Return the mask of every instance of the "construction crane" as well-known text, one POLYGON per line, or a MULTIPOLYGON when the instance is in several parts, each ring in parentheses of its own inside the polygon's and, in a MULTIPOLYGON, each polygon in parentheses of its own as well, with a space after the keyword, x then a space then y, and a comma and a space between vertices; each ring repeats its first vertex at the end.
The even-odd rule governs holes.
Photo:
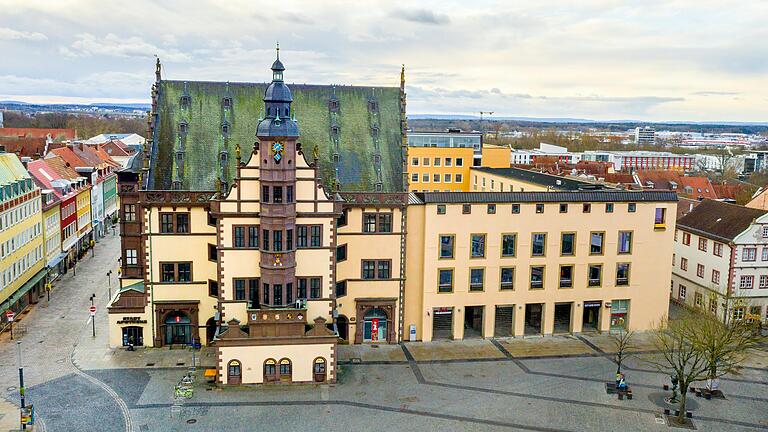
POLYGON ((479 111, 480 117, 480 131, 482 135, 484 135, 483 124, 482 125, 484 115, 489 115, 489 116, 494 114, 494 112, 486 111, 479 111))

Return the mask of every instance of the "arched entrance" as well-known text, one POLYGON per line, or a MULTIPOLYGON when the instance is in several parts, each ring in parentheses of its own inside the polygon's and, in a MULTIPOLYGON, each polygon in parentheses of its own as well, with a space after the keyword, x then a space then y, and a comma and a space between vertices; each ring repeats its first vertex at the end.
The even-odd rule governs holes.
POLYGON ((241 384, 242 380, 242 367, 241 363, 237 360, 232 360, 228 363, 227 372, 227 384, 241 384))
POLYGON ((337 327, 339 336, 342 341, 347 342, 348 340, 349 321, 347 317, 343 315, 339 315, 336 319, 337 327))
POLYGON ((315 382, 325 382, 326 378, 326 362, 324 358, 320 357, 314 360, 313 367, 313 377, 315 382))
POLYGON ((382 308, 372 308, 364 315, 363 334, 363 338, 364 342, 386 342, 388 334, 387 314, 382 308))
POLYGON ((215 335, 217 328, 217 323, 214 317, 212 317, 207 320, 206 325, 206 339, 207 345, 210 345, 215 335))
POLYGON ((184 312, 173 312, 168 314, 164 322, 166 330, 165 335, 165 344, 169 345, 174 344, 190 344, 192 339, 191 320, 184 312))

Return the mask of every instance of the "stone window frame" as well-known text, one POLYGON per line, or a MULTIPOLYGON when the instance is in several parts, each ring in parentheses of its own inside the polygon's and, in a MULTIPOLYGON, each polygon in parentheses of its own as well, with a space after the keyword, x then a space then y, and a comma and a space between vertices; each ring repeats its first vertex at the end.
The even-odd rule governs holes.
POLYGON ((176 261, 172 262, 168 261, 160 261, 160 279, 159 283, 164 283, 169 284, 174 283, 185 284, 192 283, 194 279, 193 265, 193 261, 176 261), (179 267, 182 264, 189 264, 189 280, 182 281, 179 277, 180 274, 179 267), (173 272, 173 280, 165 280, 166 273, 164 267, 171 264, 173 272))
POLYGON ((160 234, 190 234, 191 216, 191 212, 160 212, 158 218, 160 226, 160 234), (179 219, 180 215, 185 216, 187 217, 186 224, 182 225, 179 219), (167 222, 163 222, 164 216, 170 216, 170 226, 167 222), (187 227, 185 231, 179 231, 179 225, 187 227))

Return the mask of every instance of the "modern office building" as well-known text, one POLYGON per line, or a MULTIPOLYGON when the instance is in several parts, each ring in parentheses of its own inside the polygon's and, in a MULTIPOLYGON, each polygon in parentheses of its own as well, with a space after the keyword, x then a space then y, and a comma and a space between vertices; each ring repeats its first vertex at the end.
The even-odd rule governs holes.
POLYGON ((481 133, 466 133, 455 130, 450 130, 446 132, 408 132, 407 166, 408 184, 408 191, 435 192, 465 192, 470 190, 469 175, 470 170, 473 166, 508 167, 510 163, 510 148, 505 146, 483 145, 481 133))
POLYGON ((651 145, 651 146, 656 144, 656 131, 654 127, 648 126, 642 127, 636 127, 634 132, 635 140, 635 144, 640 145, 651 145))

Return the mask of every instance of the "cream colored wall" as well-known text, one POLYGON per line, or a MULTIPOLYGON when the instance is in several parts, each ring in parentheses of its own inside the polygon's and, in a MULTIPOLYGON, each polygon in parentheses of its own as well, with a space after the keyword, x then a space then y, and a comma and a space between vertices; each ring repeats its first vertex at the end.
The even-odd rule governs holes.
MULTIPOLYGON (((731 246, 724 242, 722 257, 714 256, 713 251, 714 240, 707 239, 707 252, 698 249, 699 236, 690 232, 691 238, 690 245, 683 245, 683 229, 678 229, 678 234, 674 246, 675 257, 672 269, 674 275, 678 278, 671 292, 671 297, 680 300, 679 293, 679 285, 683 284, 686 288, 686 302, 694 305, 695 292, 703 293, 706 302, 711 292, 720 295, 725 295, 728 282, 731 253, 731 246), (716 284, 712 282, 712 270, 718 270, 720 274, 720 282, 716 284), (703 264, 705 269, 704 278, 697 277, 697 264, 703 264), (688 261, 687 271, 681 268, 681 259, 685 257, 688 261), (692 288, 696 285, 697 289, 692 288)), ((758 260, 760 251, 758 249, 758 260)))
POLYGON ((61 233, 60 210, 60 205, 56 205, 43 212, 42 217, 42 227, 44 235, 43 243, 44 247, 44 253, 47 261, 56 258, 61 252, 61 233), (48 248, 48 240, 51 239, 58 235, 58 247, 48 248), (56 217, 57 222, 49 227, 46 222, 50 216, 56 217))
POLYGON ((226 384, 227 380, 227 366, 231 360, 237 360, 241 362, 242 384, 252 384, 263 383, 263 366, 265 361, 270 358, 278 362, 285 357, 292 361, 292 382, 313 382, 313 369, 314 361, 318 356, 326 359, 326 370, 327 382, 331 381, 336 377, 333 344, 303 344, 298 345, 241 346, 235 347, 219 347, 220 362, 219 367, 219 383, 226 384))
MULTIPOLYGON (((196 300, 200 301, 198 313, 199 332, 202 342, 206 340, 205 322, 214 315, 218 299, 208 295, 208 280, 218 280, 217 263, 208 260, 208 244, 216 244, 215 227, 208 225, 207 212, 201 207, 176 207, 175 212, 190 212, 190 232, 196 235, 169 234, 165 235, 160 234, 159 216, 160 212, 174 212, 172 207, 151 208, 151 218, 149 210, 145 210, 145 220, 150 222, 152 235, 146 241, 146 250, 151 278, 152 283, 147 288, 149 297, 154 301, 185 301, 196 300), (192 283, 161 283, 161 262, 188 262, 192 262, 192 283)), ((145 332, 145 343, 152 343, 148 339, 145 332)), ((154 304, 149 309, 154 310, 154 304)))
POLYGON ((407 210, 407 219, 408 225, 406 239, 406 280, 404 298, 404 340, 409 338, 410 325, 416 325, 416 340, 423 340, 423 319, 421 315, 425 314, 424 301, 425 292, 423 283, 425 262, 425 211, 428 206, 420 205, 410 205, 407 210))
MULTIPOLYGON (((401 272, 400 260, 401 238, 401 210, 397 208, 378 210, 387 213, 392 212, 392 233, 384 234, 362 233, 363 219, 363 213, 377 213, 377 208, 349 208, 347 218, 348 224, 338 229, 337 246, 347 244, 347 259, 336 264, 336 281, 347 281, 347 295, 337 299, 337 307, 340 315, 344 315, 350 319, 350 339, 354 334, 354 320, 356 316, 356 300, 362 298, 390 298, 399 299, 400 285, 399 279, 401 272), (361 280, 362 260, 391 259, 391 280, 361 280)), ((392 322, 397 338, 399 313, 396 302, 392 322)))
MULTIPOLYGON (((515 335, 523 334, 525 303, 544 303, 544 334, 553 333, 554 304, 560 302, 574 302, 571 324, 574 332, 580 332, 582 315, 581 303, 586 300, 601 300, 605 303, 617 299, 630 299, 630 328, 634 330, 648 329, 666 315, 673 243, 675 208, 674 203, 637 203, 637 213, 627 213, 627 203, 616 203, 614 213, 604 213, 604 204, 592 203, 592 213, 582 214, 581 203, 571 203, 567 214, 559 213, 559 203, 545 204, 545 214, 535 214, 535 203, 521 204, 521 213, 513 216, 510 204, 497 204, 496 214, 487 214, 485 205, 473 205, 471 215, 463 215, 461 205, 448 205, 446 215, 436 215, 436 205, 425 205, 424 242, 424 268, 421 274, 409 271, 406 303, 414 298, 408 294, 420 288, 411 285, 421 283, 424 299, 420 311, 409 312, 408 319, 417 322, 417 331, 423 340, 430 340, 432 329, 432 309, 436 307, 454 307, 453 338, 463 338, 464 306, 484 306, 484 337, 493 336, 495 305, 515 305, 515 335), (486 259, 469 259, 470 233, 486 233, 486 259), (500 258, 501 233, 517 233, 517 258, 500 258), (455 259, 438 259, 439 234, 455 234, 455 259), (437 293, 438 268, 454 268, 454 293, 437 293), (588 252, 590 231, 606 231, 605 255, 591 257, 588 252), (561 232, 577 232, 577 251, 574 257, 559 256, 561 232), (481 292, 468 292, 469 271, 471 267, 485 267, 485 290, 481 292), (546 258, 531 257, 531 235, 535 232, 547 232, 546 258), (502 292, 499 287, 500 266, 515 266, 515 290, 502 292), (545 289, 529 290, 530 265, 545 265, 545 289), (603 264, 603 287, 587 288, 587 264, 603 264), (617 255, 618 234, 620 230, 634 231, 632 253, 628 255, 617 255), (631 262, 629 287, 615 287, 616 263, 631 262), (573 288, 558 289, 560 264, 575 266, 573 288), (667 208, 667 230, 654 230, 654 214, 656 207, 667 208)), ((609 309, 602 308, 601 330, 609 330, 609 309)), ((418 254, 418 240, 409 241, 409 257, 418 254)), ((413 220, 409 215, 409 224, 418 217, 415 213, 413 220)), ((411 231, 409 237, 418 233, 411 231)))
MULTIPOLYGON (((152 330, 152 318, 149 308, 145 308, 145 313, 132 313, 110 314, 107 315, 109 332, 109 344, 111 348, 117 348, 122 347, 122 328, 130 326, 143 328, 143 346, 148 347, 153 347, 154 340, 152 330), (137 317, 142 320, 146 320, 146 324, 118 324, 116 323, 124 318, 122 317, 137 317)), ((206 340, 201 332, 201 336, 204 342, 206 340)))
POLYGON ((471 179, 470 190, 473 192, 493 191, 500 192, 546 192, 548 188, 539 184, 527 182, 503 176, 475 170, 471 170, 471 179))

